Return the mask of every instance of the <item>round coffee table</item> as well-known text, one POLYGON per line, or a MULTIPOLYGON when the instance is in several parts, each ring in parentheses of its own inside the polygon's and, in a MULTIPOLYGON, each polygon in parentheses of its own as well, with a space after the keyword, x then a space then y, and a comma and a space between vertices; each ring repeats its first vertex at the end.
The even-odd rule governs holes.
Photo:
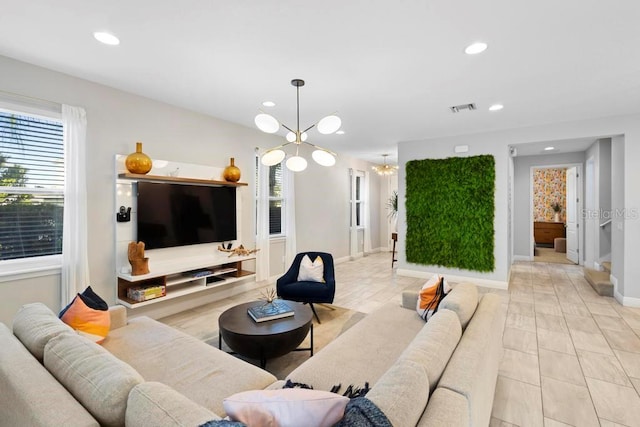
POLYGON ((261 322, 255 322, 250 316, 247 311, 249 307, 265 304, 265 301, 254 301, 235 306, 222 313, 219 318, 219 348, 221 349, 223 339, 232 351, 248 358, 260 360, 260 367, 265 369, 267 359, 281 356, 293 351, 310 351, 310 355, 313 356, 313 335, 312 312, 309 307, 297 302, 287 301, 294 311, 294 316, 261 322), (310 330, 311 344, 309 348, 297 348, 303 342, 310 330))

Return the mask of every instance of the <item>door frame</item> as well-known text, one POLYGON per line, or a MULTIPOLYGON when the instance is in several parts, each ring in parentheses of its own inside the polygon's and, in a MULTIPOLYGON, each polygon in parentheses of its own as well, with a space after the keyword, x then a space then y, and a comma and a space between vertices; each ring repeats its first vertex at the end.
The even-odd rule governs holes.
POLYGON ((533 213, 534 193, 534 170, 539 169, 552 169, 576 167, 578 176, 576 182, 577 186, 578 204, 577 208, 578 248, 578 257, 579 265, 584 265, 584 220, 583 215, 584 193, 584 176, 582 163, 563 163, 559 164, 530 166, 529 211, 530 237, 530 260, 534 262, 534 250, 535 246, 534 231, 534 217, 533 213))

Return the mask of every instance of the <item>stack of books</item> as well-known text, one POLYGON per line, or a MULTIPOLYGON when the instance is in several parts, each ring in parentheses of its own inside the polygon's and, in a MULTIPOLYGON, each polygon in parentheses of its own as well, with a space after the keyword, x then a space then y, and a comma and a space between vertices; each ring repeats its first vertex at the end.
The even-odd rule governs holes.
POLYGON ((262 322, 293 316, 295 311, 284 301, 279 300, 275 300, 270 303, 266 302, 249 308, 248 313, 255 322, 262 322))
POLYGON ((165 296, 166 294, 166 287, 163 285, 157 285, 159 286, 141 287, 133 287, 127 289, 127 296, 128 298, 137 302, 141 302, 165 296))

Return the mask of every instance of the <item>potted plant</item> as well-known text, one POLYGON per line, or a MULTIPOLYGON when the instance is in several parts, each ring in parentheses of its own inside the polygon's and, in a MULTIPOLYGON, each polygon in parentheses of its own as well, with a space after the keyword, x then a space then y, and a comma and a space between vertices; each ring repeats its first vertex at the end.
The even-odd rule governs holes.
POLYGON ((553 208, 554 214, 554 222, 560 222, 560 213, 562 209, 562 207, 559 202, 553 202, 551 205, 552 210, 553 208))
POLYGON ((398 191, 393 191, 386 204, 387 208, 389 211, 388 216, 391 220, 393 224, 393 232, 397 232, 397 224, 398 202, 398 191))
POLYGON ((398 207, 398 193, 397 191, 393 191, 387 202, 387 207, 389 210, 388 217, 391 218, 395 218, 397 217, 398 207))

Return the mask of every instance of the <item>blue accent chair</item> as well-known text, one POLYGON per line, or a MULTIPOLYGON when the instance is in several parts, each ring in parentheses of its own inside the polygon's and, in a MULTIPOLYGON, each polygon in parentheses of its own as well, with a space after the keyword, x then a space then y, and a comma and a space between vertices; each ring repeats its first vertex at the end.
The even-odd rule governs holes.
POLYGON ((321 323, 319 318, 313 305, 315 303, 333 303, 335 292, 335 275, 333 258, 331 254, 322 252, 304 252, 296 255, 292 264, 286 273, 281 277, 277 281, 276 289, 279 296, 284 299, 309 304, 318 322, 321 323), (323 275, 325 283, 314 282, 310 281, 297 281, 301 260, 306 254, 313 261, 320 255, 324 266, 324 271, 323 275))

